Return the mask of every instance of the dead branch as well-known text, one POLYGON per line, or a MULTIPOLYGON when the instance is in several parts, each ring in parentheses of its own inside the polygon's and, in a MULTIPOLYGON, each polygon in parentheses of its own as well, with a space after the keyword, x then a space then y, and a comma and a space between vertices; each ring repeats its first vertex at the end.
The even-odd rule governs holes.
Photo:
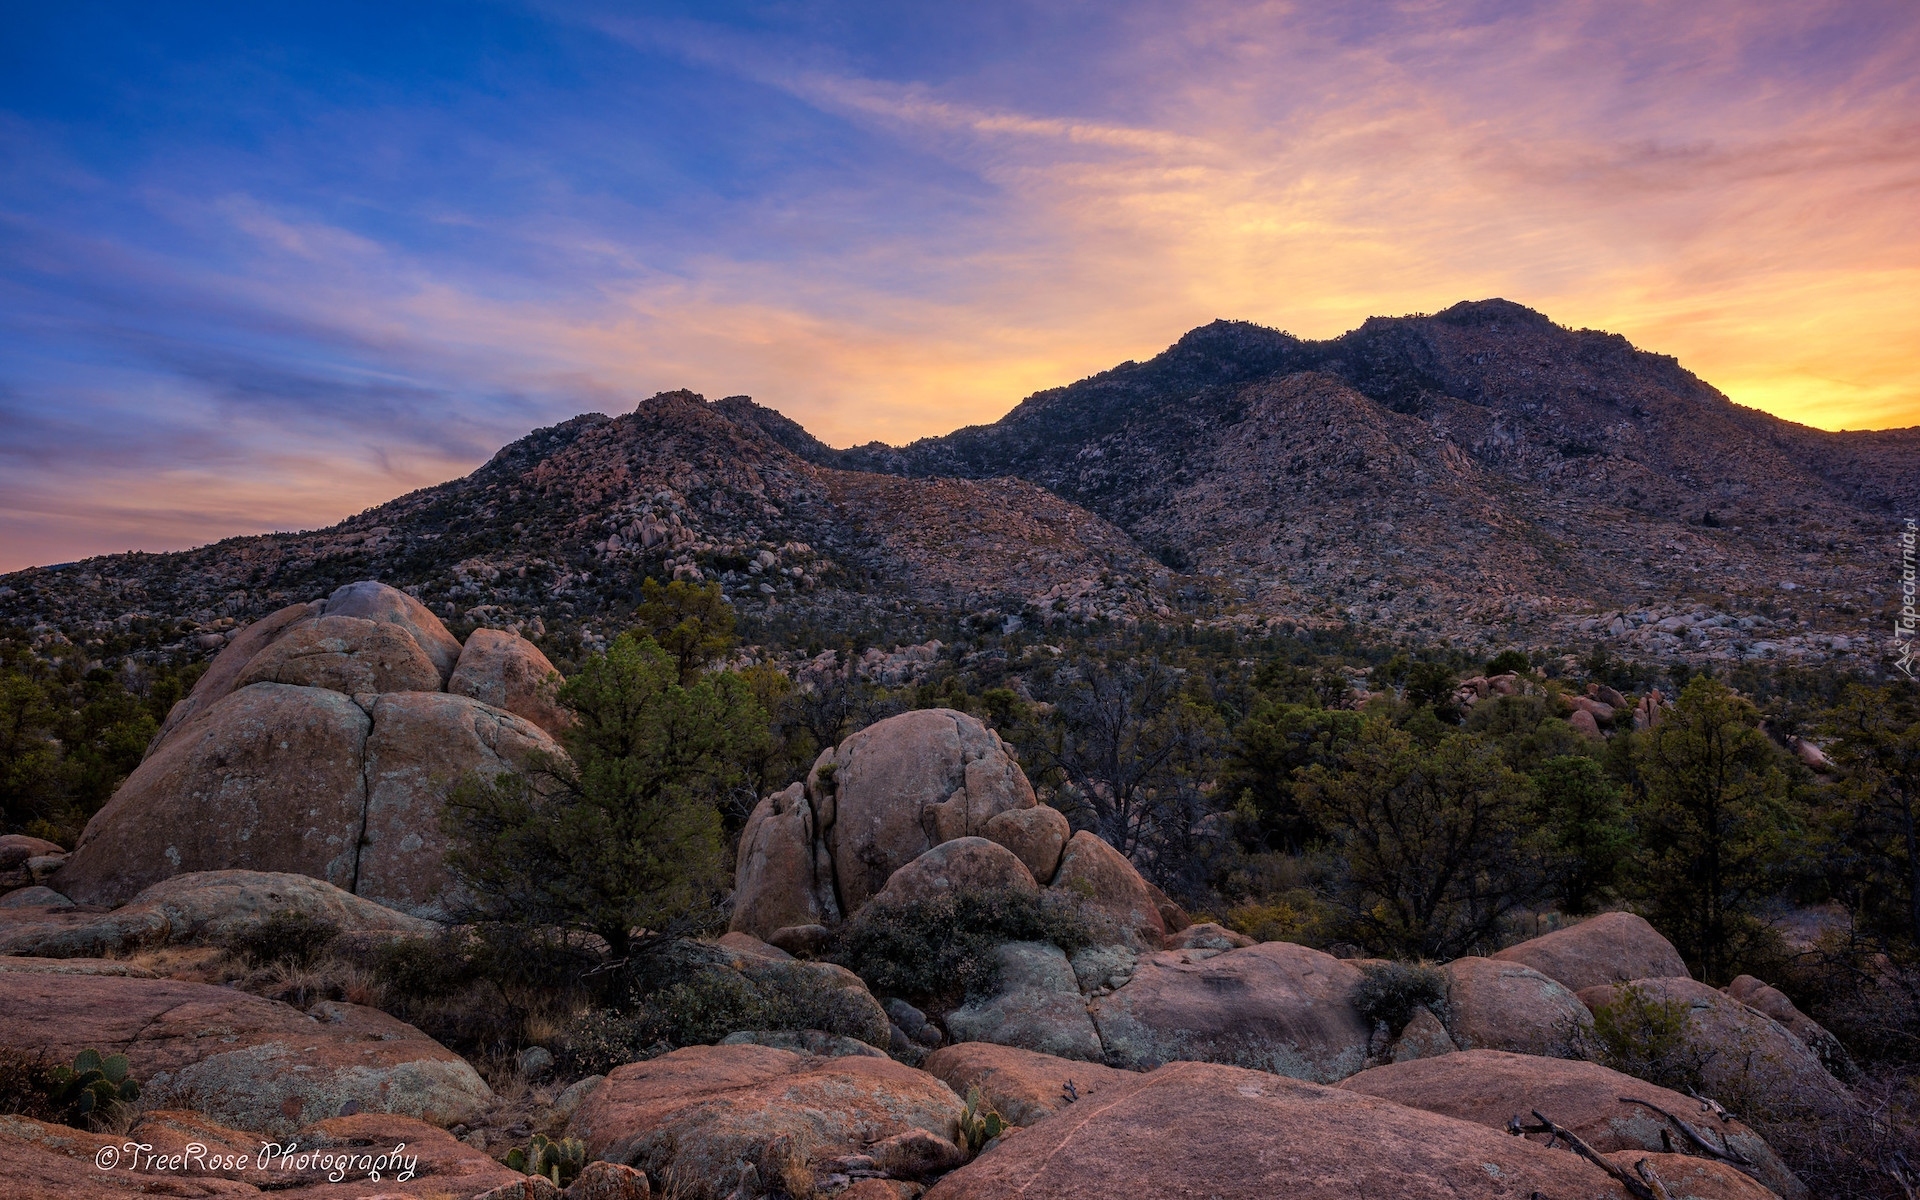
POLYGON ((1743 1168, 1753 1167, 1753 1163, 1731 1147, 1729 1142, 1723 1147, 1714 1145, 1705 1135, 1674 1114, 1650 1102, 1630 1097, 1619 1097, 1620 1102, 1641 1105, 1668 1119, 1687 1138, 1690 1143, 1710 1157, 1743 1168))
POLYGON ((1652 1166, 1651 1161, 1647 1159, 1641 1159, 1635 1165, 1635 1169, 1645 1184, 1658 1200, 1672 1200, 1671 1194, 1652 1166))
POLYGON ((1558 1125, 1534 1109, 1532 1114, 1540 1124, 1532 1126, 1524 1125, 1518 1116, 1509 1120, 1508 1129, 1511 1134, 1545 1133, 1550 1136, 1547 1144, 1550 1148, 1556 1140, 1564 1141, 1567 1147, 1617 1180, 1635 1200, 1671 1200, 1664 1190, 1657 1193, 1640 1179, 1608 1160, 1570 1130, 1558 1125))

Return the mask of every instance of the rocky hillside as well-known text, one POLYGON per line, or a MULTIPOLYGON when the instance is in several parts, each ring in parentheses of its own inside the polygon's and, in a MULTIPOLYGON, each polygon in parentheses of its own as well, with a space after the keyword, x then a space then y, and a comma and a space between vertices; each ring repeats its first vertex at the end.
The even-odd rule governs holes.
POLYGON ((323 531, 234 539, 183 554, 114 556, 0 578, 0 619, 94 638, 157 617, 189 617, 194 638, 363 577, 403 585, 444 617, 535 632, 559 622, 595 641, 605 621, 630 607, 646 574, 719 579, 739 607, 802 628, 885 627, 966 614, 1046 620, 1135 619, 1188 611, 1223 622, 1356 623, 1415 640, 1567 647, 1607 641, 1620 653, 1700 660, 1870 661, 1890 626, 1899 518, 1920 508, 1920 429, 1828 434, 1737 406, 1669 358, 1636 350, 1618 335, 1561 328, 1532 310, 1500 300, 1461 304, 1436 315, 1373 320, 1341 338, 1312 343, 1251 324, 1221 321, 1191 332, 1161 355, 1030 397, 1000 421, 909 445, 831 449, 788 418, 747 398, 662 393, 620 418, 586 415, 518 440, 469 477, 403 497, 323 531))

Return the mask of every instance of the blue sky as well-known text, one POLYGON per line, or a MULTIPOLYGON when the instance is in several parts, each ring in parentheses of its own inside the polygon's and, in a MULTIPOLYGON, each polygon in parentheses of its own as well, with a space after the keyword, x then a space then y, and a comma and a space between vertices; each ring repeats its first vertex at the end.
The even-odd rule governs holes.
POLYGON ((1192 326, 1225 315, 1329 337, 1370 316, 1499 294, 1679 357, 1736 399, 1831 428, 1920 422, 1920 11, 1902 0, 1825 4, 1395 4, 5 5, 0 51, 0 569, 131 548, 170 549, 242 532, 315 526, 474 467, 513 436, 584 410, 619 412, 664 387, 756 395, 836 444, 913 438, 996 417, 1028 392, 1155 352, 1192 326))

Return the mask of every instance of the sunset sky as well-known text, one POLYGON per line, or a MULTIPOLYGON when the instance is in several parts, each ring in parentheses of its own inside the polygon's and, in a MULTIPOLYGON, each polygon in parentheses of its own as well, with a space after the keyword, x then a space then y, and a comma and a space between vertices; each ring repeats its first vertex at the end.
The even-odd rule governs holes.
POLYGON ((85 4, 0 6, 0 570, 118 550, 179 548, 239 533, 311 527, 472 469, 515 436, 583 411, 621 412, 661 388, 754 395, 833 444, 905 440, 999 417, 1025 394, 1156 353, 1190 327, 1227 316, 1327 338, 1364 320, 1498 295, 1673 356, 1737 401, 1828 429, 1920 425, 1920 7, 1913 0, 1473 3, 585 4, 85 4))

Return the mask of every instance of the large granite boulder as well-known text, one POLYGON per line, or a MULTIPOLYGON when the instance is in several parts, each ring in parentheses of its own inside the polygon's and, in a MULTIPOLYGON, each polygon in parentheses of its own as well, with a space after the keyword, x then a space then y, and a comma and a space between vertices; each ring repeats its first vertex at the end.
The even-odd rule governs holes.
POLYGON ((1686 1006, 1686 1040, 1700 1061, 1706 1093, 1734 1111, 1820 1117, 1842 1113, 1851 1102, 1843 1086, 1829 1072, 1816 1053, 1771 1017, 1705 984, 1688 978, 1668 977, 1590 988, 1578 993, 1579 999, 1592 1011, 1623 1002, 1630 987, 1655 1004, 1676 1003, 1686 1006))
POLYGON ((321 880, 290 873, 232 870, 191 873, 160 881, 110 913, 68 907, 0 913, 0 953, 65 958, 119 954, 171 945, 222 944, 248 925, 287 911, 332 924, 344 933, 400 937, 429 937, 440 927, 354 895, 321 880))
POLYGON ((360 581, 337 588, 324 602, 322 614, 361 618, 398 627, 410 635, 436 667, 443 688, 457 665, 462 649, 461 644, 423 604, 403 591, 375 581, 360 581))
POLYGON ((159 744, 90 821, 76 849, 52 882, 56 889, 81 904, 121 904, 160 879, 188 872, 234 869, 292 872, 312 876, 352 891, 361 825, 366 806, 365 751, 372 720, 351 698, 331 690, 259 682, 229 694, 159 744))
POLYGON ((1565 1150, 1550 1149, 1504 1132, 1370 1097, 1256 1071, 1180 1061, 1102 1091, 1094 1101, 1075 1103, 1011 1137, 933 1186, 925 1200, 1110 1200, 1114 1197, 1205 1197, 1209 1200, 1354 1200, 1450 1200, 1470 1196, 1522 1200, 1539 1194, 1562 1200, 1620 1200, 1624 1195, 1608 1175, 1565 1150))
POLYGON ((1338 1087, 1500 1130, 1516 1115, 1528 1120, 1536 1109, 1602 1152, 1638 1150, 1650 1153, 1688 1144, 1685 1133, 1673 1123, 1674 1117, 1711 1139, 1716 1148, 1746 1159, 1770 1188, 1784 1196, 1804 1196, 1807 1191, 1761 1137, 1743 1123, 1703 1114, 1696 1100, 1589 1062, 1552 1059, 1485 1049, 1371 1068, 1343 1081, 1338 1087))
POLYGON ((402 691, 439 690, 439 671, 414 639, 399 626, 353 617, 329 615, 297 624, 251 659, 235 681, 236 691, 259 681, 329 689, 348 695, 402 691))
POLYGON ((1141 954, 1126 985, 1093 1001, 1089 1010, 1111 1061, 1138 1068, 1184 1059, 1250 1066, 1301 1079, 1332 1083, 1365 1066, 1370 1030, 1349 1000, 1362 975, 1355 966, 1324 953, 1291 943, 1272 942, 1228 951, 1170 951, 1141 954))
POLYGON ((368 791, 353 889, 355 893, 418 916, 441 918, 448 915, 450 878, 443 863, 447 845, 439 819, 448 788, 468 775, 490 776, 525 766, 537 756, 559 760, 565 753, 541 728, 521 718, 463 696, 430 692, 383 694, 374 702, 371 731, 366 742, 364 775, 368 791))
POLYGON ((149 757, 178 730, 189 724, 236 689, 237 681, 253 658, 291 628, 316 616, 323 610, 324 601, 288 605, 240 629, 213 660, 188 695, 173 706, 148 750, 149 757))
POLYGON ((1001 811, 1032 807, 1036 801, 1029 783, 998 735, 968 715, 944 708, 901 713, 856 732, 835 748, 823 752, 809 776, 807 789, 834 867, 838 896, 844 912, 857 911, 897 870, 936 845, 960 837, 983 834, 987 823, 1001 811))
POLYGON ((1783 992, 1750 975, 1740 975, 1723 990, 1731 997, 1771 1018, 1792 1033, 1819 1057, 1830 1073, 1843 1082, 1852 1082, 1859 1072, 1844 1046, 1831 1032, 1799 1010, 1783 992))
POLYGON ((1641 979, 1689 976, 1688 969, 1673 946, 1642 918, 1630 913, 1616 912, 1602 914, 1494 953, 1493 959, 1522 963, 1575 992, 1598 985, 1641 979))
POLYGON ((941 843, 895 871, 871 903, 880 908, 898 908, 954 893, 993 891, 1007 891, 1036 896, 1040 890, 1029 871, 1012 850, 982 837, 968 836, 941 843))
POLYGON ((994 996, 976 999, 947 1015, 947 1033, 956 1042, 988 1042, 1035 1051, 1060 1058, 1099 1062, 1104 1052, 1065 952, 1048 943, 1013 942, 997 946, 998 988, 994 996))
POLYGON ((951 1143, 956 1136, 963 1102, 940 1080, 890 1060, 860 1056, 821 1058, 755 1045, 687 1047, 651 1060, 615 1068, 572 1114, 566 1132, 585 1141, 589 1156, 637 1167, 653 1178, 673 1178, 686 1200, 722 1200, 732 1194, 748 1166, 764 1180, 771 1149, 814 1160, 865 1152, 869 1145, 916 1129, 951 1143))
POLYGON ((765 939, 781 928, 837 924, 841 916, 834 887, 833 864, 818 829, 812 805, 800 783, 761 799, 744 827, 738 849, 731 931, 765 939))
POLYGON ((1446 963, 1448 1027, 1454 1041, 1461 1049, 1487 1049, 1563 1058, 1583 1057, 1591 1033, 1592 1017, 1576 995, 1562 985, 1519 963, 1470 956, 1446 963))
POLYGON ((485 628, 472 631, 462 649, 456 666, 445 687, 448 692, 469 697, 520 716, 558 737, 570 723, 570 712, 554 698, 561 680, 557 669, 535 645, 516 634, 485 628))
POLYGON ((1082 830, 1067 842, 1051 886, 1054 891, 1081 899, 1088 914, 1111 925, 1118 940, 1141 950, 1159 950, 1168 934, 1155 892, 1126 858, 1096 834, 1082 830))
POLYGON ((421 1032, 376 1010, 336 1002, 317 1005, 309 1012, 231 989, 171 980, 99 975, 0 973, 0 1045, 67 1063, 83 1049, 126 1053, 149 1105, 197 1109, 222 1122, 267 1132, 288 1133, 313 1121, 354 1111, 393 1113, 445 1125, 471 1119, 493 1099, 485 1083, 464 1060, 421 1032))
POLYGON ((958 1095, 964 1096, 977 1086, 985 1102, 1015 1125, 1029 1126, 1074 1103, 1094 1097, 1118 1085, 1139 1080, 1139 1074, 1085 1061, 1076 1061, 1026 1049, 981 1042, 962 1042, 933 1051, 921 1068, 946 1082, 958 1095))

